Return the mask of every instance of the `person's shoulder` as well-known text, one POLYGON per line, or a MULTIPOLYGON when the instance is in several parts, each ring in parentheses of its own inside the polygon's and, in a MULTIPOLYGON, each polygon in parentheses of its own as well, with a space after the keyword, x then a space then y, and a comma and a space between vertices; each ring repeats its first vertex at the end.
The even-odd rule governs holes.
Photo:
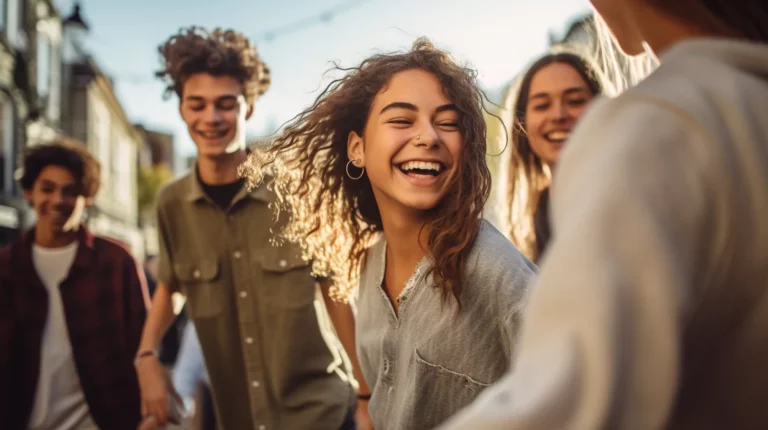
POLYGON ((511 278, 527 281, 535 272, 536 266, 517 249, 508 238, 487 221, 481 219, 480 228, 478 234, 469 256, 467 275, 470 281, 474 278, 487 278, 492 277, 511 278))
POLYGON ((93 234, 93 248, 99 257, 114 262, 128 262, 132 264, 137 264, 135 258, 127 244, 114 238, 104 236, 97 234, 93 234))
MULTIPOLYGON (((12 264, 12 257, 13 251, 15 247, 15 241, 0 248, 0 280, 4 279, 10 276, 10 272, 12 264)), ((4 282, 0 282, 1 285, 4 282)))
POLYGON ((159 190, 157 194, 156 204, 159 208, 164 207, 179 200, 189 192, 189 181, 194 172, 191 170, 186 173, 165 183, 159 190))
POLYGON ((372 276, 375 277, 384 269, 386 254, 386 239, 383 234, 379 233, 374 239, 369 247, 366 251, 362 262, 361 273, 361 282, 372 276))

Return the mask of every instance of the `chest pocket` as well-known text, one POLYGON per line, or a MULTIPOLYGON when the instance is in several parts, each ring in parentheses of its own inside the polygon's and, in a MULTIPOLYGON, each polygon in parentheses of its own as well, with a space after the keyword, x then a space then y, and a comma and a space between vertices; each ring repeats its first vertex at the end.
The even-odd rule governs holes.
POLYGON ((180 283, 183 292, 187 298, 188 307, 190 314, 193 318, 206 318, 218 316, 224 311, 227 300, 227 287, 221 280, 221 269, 219 260, 214 256, 209 256, 196 261, 182 261, 174 264, 174 272, 180 283))
POLYGON ((311 275, 311 268, 309 263, 301 258, 299 247, 283 244, 282 246, 265 248, 259 255, 263 272, 263 284, 265 296, 269 305, 283 309, 301 309, 312 305, 315 296, 314 281, 311 275))

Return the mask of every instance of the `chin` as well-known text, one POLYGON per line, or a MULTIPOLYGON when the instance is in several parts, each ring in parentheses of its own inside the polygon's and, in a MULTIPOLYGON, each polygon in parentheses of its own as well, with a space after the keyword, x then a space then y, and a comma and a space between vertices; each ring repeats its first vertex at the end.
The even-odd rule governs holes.
POLYGON ((401 200, 401 204, 406 207, 412 210, 425 212, 433 209, 438 206, 442 197, 430 197, 426 198, 422 196, 415 196, 415 197, 408 199, 401 200))
POLYGON ((638 42, 634 40, 630 42, 623 42, 619 41, 619 46, 622 52, 626 55, 632 57, 637 57, 646 54, 643 42, 638 42))

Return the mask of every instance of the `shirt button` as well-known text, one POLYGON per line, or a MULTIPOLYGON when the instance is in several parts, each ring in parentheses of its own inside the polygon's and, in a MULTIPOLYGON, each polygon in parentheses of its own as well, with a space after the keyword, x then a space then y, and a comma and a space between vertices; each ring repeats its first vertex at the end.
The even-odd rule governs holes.
POLYGON ((253 339, 251 337, 247 337, 245 340, 247 344, 251 344, 253 343, 253 339))
POLYGON ((287 267, 287 261, 285 260, 281 260, 279 261, 279 265, 282 269, 283 268, 287 267))
POLYGON ((242 298, 246 298, 247 296, 247 292, 243 290, 244 291, 240 291, 239 296, 242 298))
POLYGON ((258 381, 254 381, 253 380, 252 385, 254 388, 258 388, 260 387, 260 383, 258 381))
POLYGON ((236 251, 233 253, 233 257, 236 259, 240 259, 242 256, 241 252, 240 251, 236 251))
POLYGON ((201 272, 198 270, 194 270, 193 275, 193 276, 195 279, 199 279, 201 276, 201 272))

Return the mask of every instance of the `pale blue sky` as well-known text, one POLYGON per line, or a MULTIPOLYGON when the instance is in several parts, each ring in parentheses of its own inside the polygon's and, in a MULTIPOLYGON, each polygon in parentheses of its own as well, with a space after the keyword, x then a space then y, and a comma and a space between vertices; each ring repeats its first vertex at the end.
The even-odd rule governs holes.
MULTIPOLYGON (((159 64, 157 46, 182 26, 229 27, 239 30, 256 40, 260 53, 272 71, 273 84, 265 96, 257 102, 255 115, 248 124, 249 135, 253 137, 272 132, 271 126, 286 121, 311 103, 319 90, 331 77, 323 75, 334 60, 346 66, 355 65, 372 53, 407 48, 416 37, 427 36, 438 46, 449 50, 460 60, 469 62, 479 72, 482 85, 493 93, 507 82, 536 56, 545 51, 550 31, 560 35, 572 18, 589 11, 588 0, 366 0, 137 0, 126 2, 106 0, 81 0, 83 15, 91 27, 89 47, 104 71, 113 76, 118 96, 132 121, 175 133, 176 151, 183 156, 194 154, 194 147, 178 114, 178 101, 175 96, 165 102, 162 98, 163 85, 152 76, 159 64), (269 41, 258 37, 269 31, 316 15, 334 7, 359 3, 327 22, 320 22, 269 41)), ((64 18, 70 14, 74 0, 54 0, 64 18)))

